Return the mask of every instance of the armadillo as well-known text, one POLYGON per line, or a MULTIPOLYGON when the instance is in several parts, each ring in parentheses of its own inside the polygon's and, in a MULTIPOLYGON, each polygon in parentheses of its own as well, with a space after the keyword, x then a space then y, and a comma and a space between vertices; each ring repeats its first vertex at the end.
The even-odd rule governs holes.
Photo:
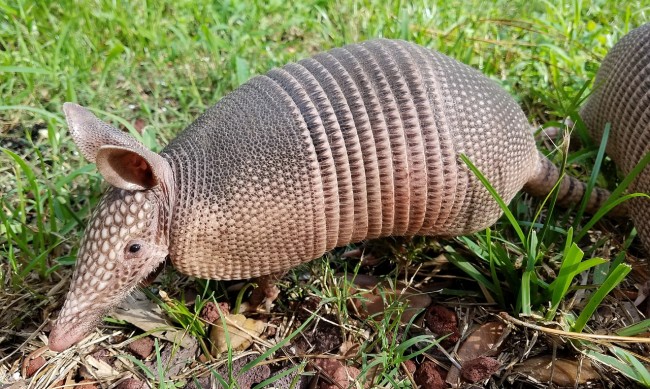
MULTIPOLYGON (((220 100, 166 146, 158 155, 133 138, 105 123, 77 104, 65 103, 64 109, 71 135, 84 157, 95 164, 110 186, 92 214, 79 248, 77 265, 67 298, 48 340, 51 350, 63 350, 83 338, 110 308, 114 306, 168 257, 178 270, 192 276, 215 279, 242 279, 280 272, 317 257, 335 247, 376 237, 424 235, 450 237, 479 231, 494 223, 502 215, 499 205, 460 158, 463 153, 481 170, 504 200, 509 201, 523 188, 539 196, 549 193, 560 176, 557 168, 537 150, 526 116, 514 100, 502 88, 476 70, 439 53, 406 42, 380 39, 342 47, 269 71, 266 75, 254 77, 220 100)), ((566 202, 582 199, 585 184, 565 175, 558 197, 566 202)), ((594 208, 608 193, 596 189, 588 202, 594 208)))
MULTIPOLYGON (((610 122, 611 130, 606 150, 619 169, 625 174, 629 173, 650 150, 650 22, 629 32, 612 48, 603 61, 595 80, 593 92, 585 105, 580 111, 580 115, 592 136, 598 140, 602 137, 606 124, 610 122)), ((630 215, 647 252, 650 253, 650 198, 633 198, 628 205, 630 215)), ((629 191, 650 194, 650 167, 646 167, 630 186, 629 191)))

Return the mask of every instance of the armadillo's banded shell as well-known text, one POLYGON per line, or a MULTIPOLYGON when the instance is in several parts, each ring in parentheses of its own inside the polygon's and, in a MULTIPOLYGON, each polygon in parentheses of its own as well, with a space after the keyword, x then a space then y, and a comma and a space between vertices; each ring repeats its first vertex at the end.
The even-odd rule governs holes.
POLYGON ((499 206, 458 157, 463 152, 484 172, 506 202, 527 182, 539 160, 525 115, 506 92, 478 72, 443 55, 402 41, 375 40, 330 51, 251 79, 210 109, 170 144, 162 153, 175 171, 177 191, 171 229, 170 254, 178 270, 205 278, 246 278, 287 269, 300 262, 317 257, 333 247, 368 238, 392 235, 456 235, 479 230, 493 223, 500 216, 499 206))
MULTIPOLYGON (((629 173, 643 157, 650 152, 650 22, 632 31, 621 39, 610 51, 602 62, 594 84, 594 90, 587 103, 581 111, 581 117, 593 136, 600 140, 607 122, 611 124, 611 130, 606 150, 618 167, 625 173, 629 173)), ((631 200, 629 206, 631 216, 646 248, 650 250, 650 199, 639 198, 631 200)), ((646 167, 630 188, 633 192, 650 193, 650 168, 646 167)))

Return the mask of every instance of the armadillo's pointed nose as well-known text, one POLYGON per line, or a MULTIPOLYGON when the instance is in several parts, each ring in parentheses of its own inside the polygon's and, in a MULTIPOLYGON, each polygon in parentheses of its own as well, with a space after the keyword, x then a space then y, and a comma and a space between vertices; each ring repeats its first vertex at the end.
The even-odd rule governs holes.
POLYGON ((94 323, 98 320, 99 315, 91 312, 83 316, 85 320, 80 320, 80 316, 68 313, 64 307, 60 316, 55 323, 53 328, 48 337, 48 343, 50 350, 59 352, 63 351, 82 340, 87 335, 91 332, 94 327, 94 323))
POLYGON ((48 338, 49 348, 53 351, 60 352, 65 350, 82 339, 86 334, 73 331, 68 331, 64 328, 60 326, 55 326, 48 338))
POLYGON ((78 302, 79 300, 74 293, 70 293, 58 317, 48 338, 48 344, 50 349, 57 352, 62 351, 77 343, 90 333, 100 319, 102 312, 87 307, 87 304, 78 302))

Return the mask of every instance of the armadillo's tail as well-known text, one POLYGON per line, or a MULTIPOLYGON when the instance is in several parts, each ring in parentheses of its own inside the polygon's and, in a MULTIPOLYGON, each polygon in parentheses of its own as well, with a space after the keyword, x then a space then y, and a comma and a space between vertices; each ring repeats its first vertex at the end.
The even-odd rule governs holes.
MULTIPOLYGON (((538 166, 534 174, 524 187, 524 190, 534 196, 543 197, 547 195, 552 191, 560 176, 560 170, 543 154, 539 153, 538 166)), ((565 173, 560 184, 557 200, 557 203, 562 206, 578 205, 581 202, 587 190, 587 184, 580 180, 565 173)), ((591 192, 586 207, 585 211, 589 213, 595 213, 604 203, 610 197, 610 192, 604 189, 598 187, 594 187, 591 192)), ((609 216, 620 217, 624 216, 628 213, 624 204, 615 208, 608 213, 609 216)))

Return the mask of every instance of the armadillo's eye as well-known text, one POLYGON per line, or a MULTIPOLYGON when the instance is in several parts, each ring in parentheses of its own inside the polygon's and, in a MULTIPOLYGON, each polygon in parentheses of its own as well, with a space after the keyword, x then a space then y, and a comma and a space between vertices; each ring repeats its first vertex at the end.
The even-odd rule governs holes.
POLYGON ((138 252, 141 248, 141 245, 139 244, 131 244, 128 248, 128 249, 130 253, 134 253, 138 252))

